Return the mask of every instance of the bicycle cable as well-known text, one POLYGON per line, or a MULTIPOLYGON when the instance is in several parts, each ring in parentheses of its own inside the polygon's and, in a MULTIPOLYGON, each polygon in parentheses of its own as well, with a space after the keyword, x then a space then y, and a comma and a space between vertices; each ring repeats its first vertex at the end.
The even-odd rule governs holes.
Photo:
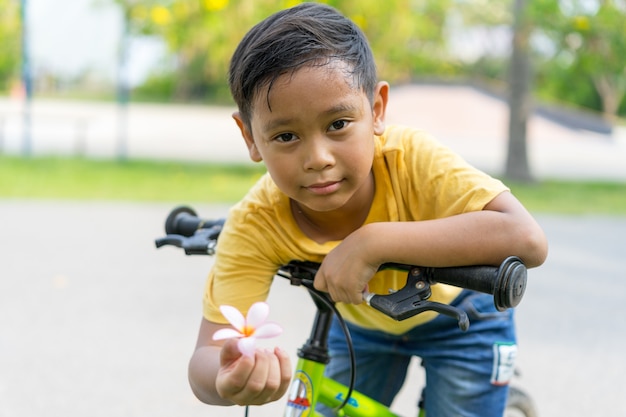
POLYGON ((346 323, 333 302, 309 289, 309 292, 329 307, 333 312, 337 318, 344 335, 348 349, 350 361, 350 381, 346 397, 340 405, 334 408, 334 412, 337 412, 347 405, 351 397, 354 388, 356 377, 356 361, 353 343, 349 329, 346 323))

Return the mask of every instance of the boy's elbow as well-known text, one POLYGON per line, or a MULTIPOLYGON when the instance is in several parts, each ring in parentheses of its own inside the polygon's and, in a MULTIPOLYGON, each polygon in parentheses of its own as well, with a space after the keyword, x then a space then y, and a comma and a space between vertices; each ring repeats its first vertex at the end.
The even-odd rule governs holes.
POLYGON ((521 252, 525 255, 521 256, 527 268, 531 268, 538 267, 544 263, 547 257, 548 251, 548 243, 544 231, 536 224, 526 228, 526 229, 522 234, 522 245, 521 252))
POLYGON ((219 356, 216 357, 216 353, 213 347, 205 347, 196 350, 189 361, 188 370, 188 380, 191 390, 198 400, 206 404, 223 406, 234 405, 231 401, 225 399, 219 396, 215 387, 219 356))

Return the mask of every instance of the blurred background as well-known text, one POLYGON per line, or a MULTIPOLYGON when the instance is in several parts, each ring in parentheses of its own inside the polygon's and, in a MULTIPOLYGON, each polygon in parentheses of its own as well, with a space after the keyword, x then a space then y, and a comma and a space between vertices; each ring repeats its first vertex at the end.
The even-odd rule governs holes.
MULTIPOLYGON (((128 105, 146 103, 232 106, 226 82, 228 61, 238 41, 252 25, 273 12, 300 3, 295 0, 70 0, 57 3, 41 0, 0 0, 0 94, 5 97, 0 103, 0 151, 25 154, 56 151, 91 153, 123 158, 132 153, 132 138, 143 134, 131 131, 142 122, 128 117, 128 105), (88 111, 103 113, 105 107, 112 120, 103 121, 88 111), (66 108, 55 101, 55 108, 46 105, 52 100, 65 100, 66 108), (94 102, 110 106, 96 108, 94 102)), ((326 0, 357 23, 366 32, 377 59, 380 77, 397 87, 420 84, 471 87, 486 95, 503 100, 509 112, 501 133, 508 140, 505 173, 509 178, 525 180, 532 177, 527 159, 527 121, 536 113, 573 128, 611 136, 626 114, 624 57, 626 53, 626 6, 624 0, 385 0, 326 0)), ((225 150, 216 157, 230 157, 225 150)))
MULTIPOLYGON (((114 99, 121 86, 127 89, 133 101, 225 103, 230 101, 225 81, 228 61, 238 41, 252 25, 273 12, 300 3, 295 0, 64 0, 61 4, 39 0, 1 0, 0 91, 14 95, 23 94, 24 83, 31 83, 32 95, 43 97, 77 97, 114 99)), ((365 31, 372 45, 382 78, 398 84, 419 80, 462 81, 480 84, 495 90, 506 89, 512 38, 514 31, 532 66, 532 91, 543 101, 599 112, 609 119, 626 114, 623 58, 626 54, 624 24, 626 12, 624 2, 619 0, 517 0, 514 5, 512 0, 387 0, 329 0, 322 2, 338 8, 365 31)))
MULTIPOLYGON (((173 248, 154 250, 153 239, 162 235, 165 216, 174 205, 190 203, 205 217, 222 217, 264 171, 251 163, 231 115, 235 109, 227 91, 227 61, 247 29, 273 12, 300 3, 294 0, 0 0, 0 416, 242 416, 243 409, 203 406, 191 395, 186 379, 186 366, 195 342, 204 283, 211 261, 203 257, 187 258, 173 248)), ((545 229, 551 245, 547 263, 529 274, 528 293, 517 311, 520 345, 518 384, 531 394, 542 417, 588 415, 625 416, 623 393, 626 299, 624 251, 626 231, 626 0, 327 0, 365 30, 374 51, 381 78, 392 84, 388 121, 425 128, 476 166, 504 179, 545 229)), ((306 337, 314 309, 304 292, 277 281, 270 296, 273 317, 287 330, 276 343, 293 354, 306 337)), ((407 417, 413 415, 423 376, 415 362, 394 410, 407 417)), ((281 416, 282 402, 251 410, 255 417, 281 416)))

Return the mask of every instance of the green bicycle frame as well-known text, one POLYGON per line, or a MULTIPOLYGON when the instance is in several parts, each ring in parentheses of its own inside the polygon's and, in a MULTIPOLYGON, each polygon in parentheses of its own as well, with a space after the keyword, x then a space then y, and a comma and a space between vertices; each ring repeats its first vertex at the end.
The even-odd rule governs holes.
MULTIPOLYGON (((288 392, 288 402, 285 410, 284 417, 323 417, 319 412, 315 411, 316 405, 320 403, 330 408, 338 408, 344 403, 349 390, 346 386, 330 378, 324 376, 326 365, 330 359, 328 352, 328 335, 334 313, 333 309, 329 302, 324 300, 325 295, 316 294, 315 290, 309 289, 317 310, 313 326, 308 340, 298 351, 299 358, 295 374, 288 392)), ((364 417, 401 417, 391 412, 388 407, 360 393, 353 391, 345 405, 337 412, 337 416, 364 417)))
MULTIPOLYGON (((332 408, 340 406, 344 401, 349 389, 344 385, 324 376, 325 364, 308 359, 300 358, 298 362, 295 374, 290 389, 284 417, 322 417, 321 413, 315 412, 315 406, 320 403, 332 408)), ((337 416, 364 417, 401 417, 390 411, 388 407, 360 393, 353 391, 347 404, 338 412, 337 416)))

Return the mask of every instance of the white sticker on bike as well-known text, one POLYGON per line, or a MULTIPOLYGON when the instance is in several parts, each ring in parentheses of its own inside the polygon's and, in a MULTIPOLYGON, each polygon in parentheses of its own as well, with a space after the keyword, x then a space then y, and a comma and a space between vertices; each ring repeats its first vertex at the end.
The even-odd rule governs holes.
POLYGON ((298 371, 295 376, 291 384, 289 391, 287 406, 285 410, 284 417, 306 417, 310 415, 313 396, 312 384, 309 376, 303 371, 298 371))
POLYGON ((494 351, 494 361, 491 379, 491 383, 495 385, 507 385, 514 375, 515 369, 515 362, 517 354, 517 345, 509 343, 495 343, 493 347, 494 351))

